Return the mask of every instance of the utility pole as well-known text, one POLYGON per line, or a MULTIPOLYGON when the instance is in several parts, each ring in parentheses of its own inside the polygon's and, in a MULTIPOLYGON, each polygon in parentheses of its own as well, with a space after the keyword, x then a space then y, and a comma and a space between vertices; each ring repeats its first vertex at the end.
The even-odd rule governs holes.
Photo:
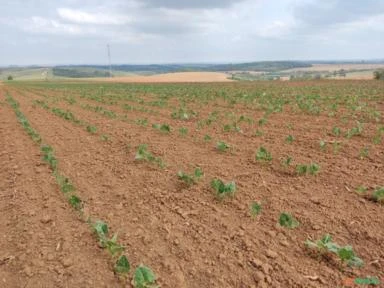
POLYGON ((108 57, 109 69, 109 77, 112 78, 112 70, 111 59, 110 46, 111 45, 107 44, 108 57))

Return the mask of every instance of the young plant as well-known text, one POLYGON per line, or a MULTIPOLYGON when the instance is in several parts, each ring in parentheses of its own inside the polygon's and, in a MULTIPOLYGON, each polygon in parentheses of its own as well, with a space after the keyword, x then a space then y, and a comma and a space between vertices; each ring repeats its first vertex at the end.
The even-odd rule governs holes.
POLYGON ((185 136, 188 134, 188 129, 184 127, 181 127, 179 130, 180 135, 185 136))
POLYGON ((373 193, 372 195, 372 199, 377 202, 384 204, 384 187, 380 187, 382 188, 377 188, 373 193))
POLYGON ((319 165, 315 163, 312 163, 308 165, 300 164, 296 166, 296 170, 297 174, 302 175, 308 174, 312 175, 316 175, 320 170, 320 166, 319 165))
POLYGON ((295 139, 292 135, 288 135, 285 140, 286 142, 290 144, 293 143, 293 142, 295 139))
POLYGON ((256 202, 252 202, 250 206, 250 213, 252 217, 253 218, 257 217, 261 212, 262 209, 261 204, 260 204, 256 202))
POLYGON ((332 131, 333 135, 337 137, 341 135, 341 129, 338 127, 334 126, 332 129, 332 131))
POLYGON ((260 130, 256 130, 255 135, 257 137, 259 137, 263 136, 264 132, 260 130))
POLYGON ((271 153, 266 150, 267 149, 262 146, 257 150, 256 155, 256 159, 257 161, 261 161, 270 162, 272 159, 271 153))
POLYGON ((153 126, 152 127, 164 133, 170 133, 171 131, 171 129, 169 125, 167 124, 153 124, 153 126))
POLYGON ((82 210, 83 206, 82 200, 77 196, 75 195, 71 195, 68 200, 69 204, 76 210, 82 210))
POLYGON ((348 245, 343 247, 337 244, 332 241, 332 237, 328 234, 325 234, 321 239, 314 242, 308 240, 304 243, 309 249, 313 249, 319 253, 320 255, 325 256, 330 253, 339 257, 340 261, 347 264, 349 266, 353 266, 360 267, 364 265, 363 260, 356 256, 354 252, 352 247, 348 245))
POLYGON ((326 150, 326 145, 327 145, 325 141, 324 140, 320 140, 319 145, 321 150, 324 151, 326 150))
POLYGON ((291 165, 292 161, 293 160, 291 156, 287 156, 287 158, 283 159, 282 163, 283 165, 283 166, 287 167, 291 165))
POLYGON ((194 171, 193 175, 190 175, 183 172, 184 171, 179 171, 177 174, 179 179, 183 181, 187 186, 190 186, 197 183, 197 182, 204 174, 201 168, 197 167, 194 171))
POLYGON ((147 161, 152 163, 156 163, 159 167, 163 168, 165 165, 165 163, 161 160, 163 159, 153 156, 147 149, 147 145, 145 144, 140 144, 142 145, 139 145, 137 153, 136 151, 135 160, 142 161, 147 161))
POLYGON ((320 171, 320 167, 319 165, 315 163, 311 163, 308 167, 308 171, 310 175, 315 175, 320 171))
POLYGON ((114 269, 115 273, 124 277, 128 277, 127 276, 130 271, 130 264, 126 256, 125 255, 121 255, 117 260, 115 264, 114 269))
POLYGON ((227 151, 230 147, 229 145, 222 141, 218 141, 220 142, 217 142, 216 148, 221 152, 223 152, 227 151))
POLYGON ((364 186, 359 186, 354 190, 359 194, 363 194, 367 192, 368 188, 364 186))
POLYGON ((369 148, 367 147, 365 147, 361 149, 359 153, 359 158, 362 159, 367 158, 369 154, 369 148))
POLYGON ((234 181, 230 182, 226 184, 221 180, 219 179, 213 179, 211 182, 211 187, 215 190, 216 194, 216 197, 221 200, 225 198, 226 197, 233 197, 236 191, 236 185, 234 181))
POLYGON ((89 125, 86 127, 87 132, 91 133, 92 134, 96 134, 97 130, 97 128, 95 126, 89 125))
POLYGON ((132 283, 134 288, 156 288, 160 287, 156 284, 156 276, 150 268, 143 265, 141 265, 136 269, 132 283))
POLYGON ((352 128, 349 130, 347 132, 345 136, 349 139, 353 137, 354 136, 361 136, 361 135, 363 131, 363 127, 362 122, 361 124, 358 120, 357 122, 357 126, 352 128))
POLYGON ((204 141, 207 142, 211 141, 212 140, 211 136, 206 134, 204 137, 204 141))
POLYGON ((293 229, 299 226, 299 223, 291 214, 284 212, 280 214, 279 220, 279 224, 284 227, 286 227, 292 229, 293 229))

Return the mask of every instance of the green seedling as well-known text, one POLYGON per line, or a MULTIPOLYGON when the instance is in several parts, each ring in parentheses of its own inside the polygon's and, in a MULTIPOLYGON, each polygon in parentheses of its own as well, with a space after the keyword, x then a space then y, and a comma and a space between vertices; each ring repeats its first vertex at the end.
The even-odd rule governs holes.
POLYGON ((319 165, 315 163, 311 163, 310 165, 306 165, 300 164, 296 166, 296 170, 297 174, 302 175, 308 174, 312 175, 316 175, 320 170, 320 166, 319 165))
POLYGON ((287 167, 291 165, 293 159, 291 158, 293 157, 288 156, 287 158, 283 159, 283 165, 287 167))
POLYGON ((147 150, 147 145, 145 144, 141 144, 143 145, 139 145, 138 150, 136 153, 135 158, 135 160, 142 161, 147 161, 152 163, 156 163, 159 167, 164 168, 165 164, 162 160, 161 158, 155 157, 147 150))
POLYGON ((178 178, 183 181, 186 185, 190 186, 197 183, 197 182, 204 174, 201 168, 197 167, 194 171, 193 175, 190 175, 183 172, 184 171, 179 171, 177 174, 178 178))
POLYGON ((295 139, 292 135, 288 135, 285 140, 286 142, 291 144, 295 139))
POLYGON ((364 186, 359 186, 354 190, 359 194, 363 194, 367 192, 368 188, 364 186))
POLYGON ((147 126, 148 124, 148 120, 146 119, 138 119, 134 122, 138 125, 143 126, 147 126))
POLYGON ((367 158, 369 154, 369 148, 367 147, 365 147, 361 149, 359 153, 359 158, 362 159, 367 158))
POLYGON ((206 134, 204 137, 204 141, 207 142, 211 141, 212 140, 211 136, 206 134))
POLYGON ((335 126, 335 127, 332 128, 332 132, 334 136, 338 136, 337 137, 341 135, 341 129, 340 128, 335 126))
POLYGON ((250 213, 253 218, 257 217, 260 214, 262 209, 261 204, 260 204, 256 202, 252 202, 250 206, 250 213))
POLYGON ((222 141, 218 141, 220 142, 217 142, 216 148, 221 152, 223 152, 227 151, 230 147, 229 145, 222 141))
POLYGON ((188 129, 184 127, 181 127, 179 130, 180 135, 185 136, 188 134, 188 129))
POLYGON ((325 141, 324 140, 320 140, 319 145, 321 150, 324 151, 326 150, 326 145, 327 145, 325 141))
POLYGON ((47 145, 43 145, 41 148, 42 153, 43 151, 43 156, 42 158, 44 162, 48 163, 52 170, 55 171, 57 168, 58 162, 53 153, 53 149, 51 146, 47 145))
POLYGON ((221 200, 228 196, 233 197, 236 191, 236 185, 234 181, 230 182, 226 184, 221 180, 219 179, 213 179, 211 182, 211 187, 215 190, 217 198, 221 200))
POLYGON ((255 135, 255 136, 259 137, 263 136, 264 132, 260 130, 256 130, 255 135))
POLYGON ((171 129, 169 125, 167 124, 153 124, 152 128, 153 126, 153 128, 158 130, 164 133, 170 133, 171 131, 171 129))
POLYGON ((267 149, 261 146, 257 151, 256 154, 256 160, 259 161, 264 161, 268 162, 272 160, 272 158, 271 153, 266 150, 267 149))
POLYGON ((309 174, 312 175, 316 175, 320 170, 320 166, 318 164, 314 163, 313 163, 309 165, 308 170, 309 174))
POLYGON ((130 271, 130 264, 126 256, 125 255, 121 255, 116 262, 115 265, 114 269, 115 273, 124 277, 127 277, 127 275, 130 271))
POLYGON ((377 202, 384 204, 384 187, 379 188, 377 189, 373 192, 372 196, 372 199, 377 202))
POLYGON ((264 118, 259 119, 258 124, 260 125, 258 126, 263 126, 264 125, 268 123, 266 122, 268 122, 266 118, 262 117, 264 118))
POLYGON ((97 128, 95 126, 89 125, 86 127, 86 131, 92 134, 96 134, 97 130, 97 128))
POLYGON ((117 241, 118 234, 116 233, 109 239, 105 239, 103 240, 104 246, 113 258, 114 257, 122 253, 125 249, 122 245, 118 244, 117 241))
POLYGON ((75 195, 71 195, 68 200, 69 204, 76 210, 80 210, 82 209, 82 205, 83 205, 82 201, 79 197, 75 195))
POLYGON ((102 136, 101 134, 101 140, 105 142, 108 142, 110 140, 108 135, 103 134, 102 136))
POLYGON ((354 252, 352 247, 348 245, 343 247, 333 242, 332 243, 332 238, 329 234, 325 234, 321 239, 314 242, 308 240, 304 243, 309 249, 313 249, 317 251, 320 255, 325 256, 330 253, 338 256, 342 263, 346 263, 348 266, 352 266, 359 267, 363 266, 364 264, 363 260, 356 256, 354 252))
POLYGON ((141 265, 136 269, 132 283, 134 288, 155 288, 159 287, 156 283, 156 276, 150 268, 143 265, 141 265))
POLYGON ((299 226, 299 223, 291 214, 284 212, 280 214, 279 220, 279 224, 284 227, 286 227, 292 229, 293 229, 299 226))
POLYGON ((363 131, 363 126, 358 120, 357 122, 357 126, 352 128, 349 130, 347 132, 345 136, 349 139, 353 137, 354 136, 361 136, 361 135, 363 131))
POLYGON ((75 191, 75 187, 74 186, 69 179, 69 178, 66 177, 57 173, 55 173, 56 181, 58 184, 60 188, 61 192, 65 193, 66 194, 75 191))

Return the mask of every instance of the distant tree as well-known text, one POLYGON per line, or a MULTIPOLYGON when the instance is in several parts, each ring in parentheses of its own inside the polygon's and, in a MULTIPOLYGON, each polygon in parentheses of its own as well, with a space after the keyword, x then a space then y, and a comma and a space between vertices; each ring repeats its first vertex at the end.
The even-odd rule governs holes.
POLYGON ((13 80, 13 76, 11 75, 10 74, 7 78, 8 82, 9 81, 13 80))
POLYGON ((374 71, 374 79, 379 80, 384 80, 384 70, 378 70, 374 71))

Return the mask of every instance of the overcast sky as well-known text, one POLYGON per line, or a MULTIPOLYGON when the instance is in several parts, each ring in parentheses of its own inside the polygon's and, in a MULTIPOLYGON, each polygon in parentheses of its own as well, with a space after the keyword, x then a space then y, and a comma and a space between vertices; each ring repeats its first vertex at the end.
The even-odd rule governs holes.
POLYGON ((361 59, 384 58, 384 0, 187 0, 54 0, 0 0, 0 65, 51 64, 107 64, 107 53, 106 44, 110 44, 112 55, 112 62, 116 64, 145 63, 241 62, 246 61, 277 60, 340 59, 361 59))

